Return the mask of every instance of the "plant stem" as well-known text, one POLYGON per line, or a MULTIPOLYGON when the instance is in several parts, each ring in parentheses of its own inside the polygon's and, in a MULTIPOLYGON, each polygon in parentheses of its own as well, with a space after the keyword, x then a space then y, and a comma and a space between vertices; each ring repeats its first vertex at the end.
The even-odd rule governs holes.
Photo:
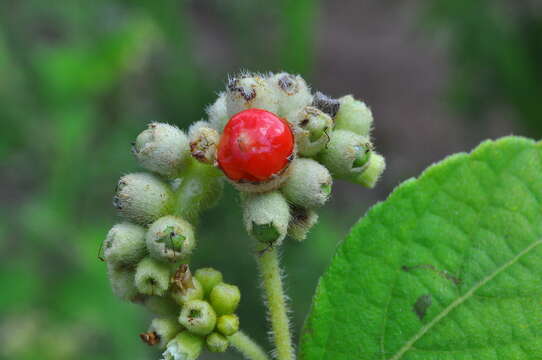
POLYGON ((242 331, 238 331, 237 333, 228 337, 230 344, 238 350, 246 359, 251 360, 270 360, 264 350, 242 331))
POLYGON ((289 320, 287 314, 286 297, 283 290, 281 275, 277 250, 276 248, 266 249, 261 255, 257 257, 259 268, 262 278, 264 291, 266 296, 266 304, 268 308, 270 321, 271 321, 273 338, 275 344, 278 360, 294 360, 295 358, 289 326, 289 320))

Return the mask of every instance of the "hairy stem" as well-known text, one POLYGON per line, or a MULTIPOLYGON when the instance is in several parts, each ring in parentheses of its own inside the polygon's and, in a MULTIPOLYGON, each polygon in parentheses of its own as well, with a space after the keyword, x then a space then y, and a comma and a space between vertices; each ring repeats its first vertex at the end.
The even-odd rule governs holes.
POLYGON ((240 352, 246 359, 251 360, 270 360, 264 350, 242 331, 238 331, 237 333, 228 337, 230 344, 240 352))
POLYGON ((275 344, 277 357, 280 360, 294 360, 295 357, 289 325, 289 320, 287 314, 286 297, 284 293, 277 250, 276 248, 266 250, 261 255, 257 257, 259 268, 262 278, 264 291, 266 298, 266 304, 268 308, 270 321, 271 321, 273 338, 275 344))

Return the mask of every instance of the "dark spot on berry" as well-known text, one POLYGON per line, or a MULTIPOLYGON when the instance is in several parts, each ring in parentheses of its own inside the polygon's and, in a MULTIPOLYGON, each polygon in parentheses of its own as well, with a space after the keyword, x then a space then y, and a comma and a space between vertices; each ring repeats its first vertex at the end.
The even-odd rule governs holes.
POLYGON ((300 122, 300 126, 303 127, 307 126, 309 122, 309 119, 306 118, 304 119, 300 122))
POLYGON ((312 106, 316 107, 327 114, 332 118, 334 118, 339 110, 340 105, 339 101, 328 96, 318 91, 313 98, 312 106))
POLYGON ((298 92, 297 82, 295 80, 292 75, 286 74, 285 74, 278 79, 278 84, 281 89, 288 95, 292 95, 298 92))

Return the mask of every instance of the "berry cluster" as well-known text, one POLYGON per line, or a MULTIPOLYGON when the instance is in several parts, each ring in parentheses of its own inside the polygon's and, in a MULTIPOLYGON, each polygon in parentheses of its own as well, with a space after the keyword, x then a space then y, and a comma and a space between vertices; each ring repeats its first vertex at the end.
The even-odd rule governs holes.
POLYGON ((149 171, 124 175, 119 181, 113 203, 125 221, 114 226, 103 243, 104 255, 113 292, 123 300, 142 304, 159 317, 152 321, 148 332, 141 334, 142 341, 165 349, 164 359, 197 359, 205 343, 210 351, 225 351, 239 327, 239 319, 234 313, 240 300, 240 292, 236 286, 223 283, 221 272, 210 268, 197 269, 193 277, 189 267, 190 257, 196 246, 195 226, 201 212, 213 206, 220 199, 225 178, 241 191, 245 228, 256 241, 260 254, 281 244, 286 235, 301 242, 318 219, 315 209, 322 206, 330 196, 333 177, 348 180, 368 187, 373 187, 386 166, 383 157, 375 153, 369 137, 373 119, 368 106, 349 95, 335 100, 318 92, 313 95, 302 77, 283 73, 266 75, 243 73, 230 79, 225 90, 207 110, 208 121, 198 121, 191 126, 187 134, 176 127, 163 123, 153 123, 137 137, 132 150, 139 163, 149 171))

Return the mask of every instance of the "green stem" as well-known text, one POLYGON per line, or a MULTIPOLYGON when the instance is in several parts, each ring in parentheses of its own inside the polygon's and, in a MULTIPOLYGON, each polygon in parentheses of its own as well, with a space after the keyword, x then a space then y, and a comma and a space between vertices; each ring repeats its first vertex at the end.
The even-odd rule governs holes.
POLYGON ((266 296, 266 304, 268 308, 270 321, 271 321, 273 338, 275 344, 278 360, 294 360, 295 357, 289 325, 289 320, 287 314, 286 297, 284 293, 281 277, 281 273, 278 256, 276 247, 265 251, 261 255, 257 257, 259 268, 262 278, 264 291, 266 296))
POLYGON ((251 360, 270 360, 264 350, 249 337, 241 331, 238 332, 228 337, 230 344, 240 352, 246 359, 251 360))

